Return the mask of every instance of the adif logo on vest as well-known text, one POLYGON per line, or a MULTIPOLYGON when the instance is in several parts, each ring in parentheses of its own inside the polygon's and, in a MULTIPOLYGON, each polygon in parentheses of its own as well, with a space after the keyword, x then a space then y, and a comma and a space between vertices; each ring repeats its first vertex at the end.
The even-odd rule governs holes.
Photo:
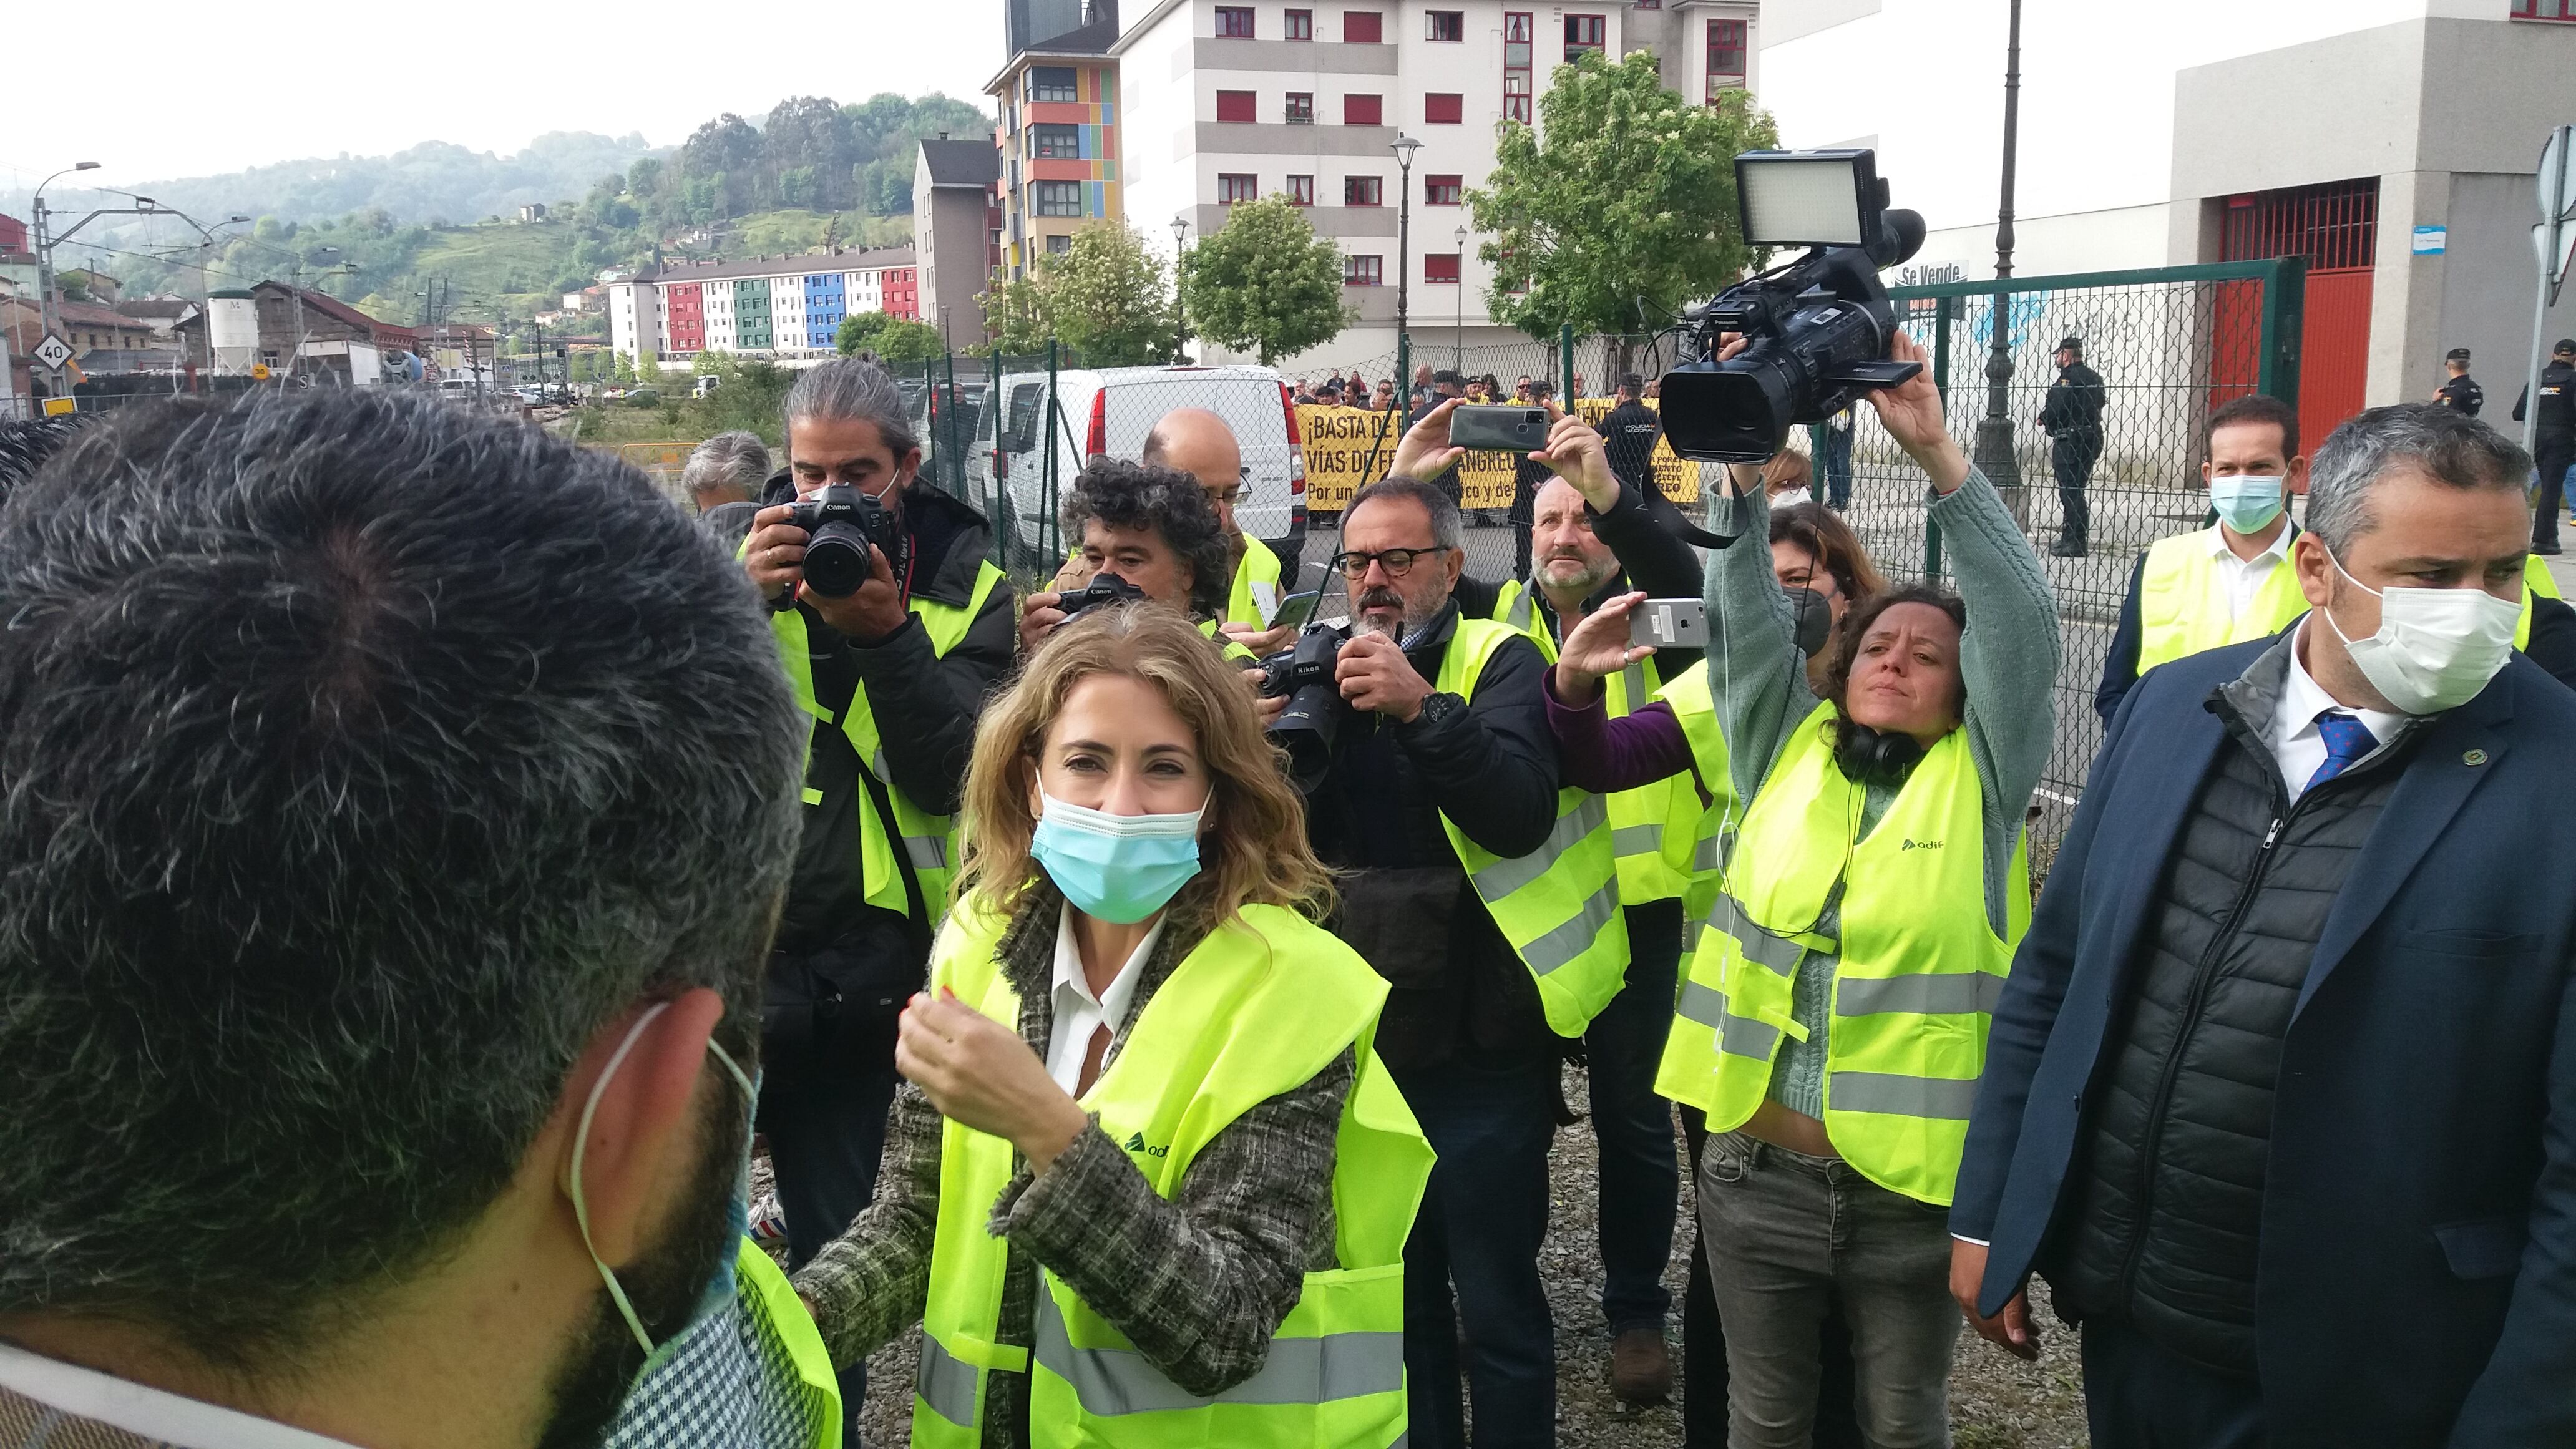
POLYGON ((1132 1153, 1140 1153, 1153 1158, 1167 1158, 1170 1149, 1168 1145, 1148 1146, 1145 1142, 1140 1133, 1133 1133, 1123 1149, 1132 1153))
POLYGON ((1908 838, 1903 841, 1900 849, 1900 853, 1917 849, 1935 850, 1943 848, 1945 843, 1939 840, 1919 841, 1908 838))

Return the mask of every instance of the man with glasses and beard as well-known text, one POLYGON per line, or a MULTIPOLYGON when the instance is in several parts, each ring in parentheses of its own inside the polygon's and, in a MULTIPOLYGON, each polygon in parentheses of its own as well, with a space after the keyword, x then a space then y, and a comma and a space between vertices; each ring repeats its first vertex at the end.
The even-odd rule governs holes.
POLYGON ((0 1446, 534 1449, 598 1444, 629 1399, 688 1418, 634 1426, 635 1443, 838 1443, 832 1375, 786 1281, 739 1237, 762 968, 797 840, 799 717, 741 574, 631 468, 516 425, 373 389, 257 394, 231 407, 173 403, 85 430, 0 511, 0 773, 0 1237, 0 1446))
POLYGON ((1441 1449, 1465 1444, 1460 1398, 1462 1360, 1481 1447, 1554 1443, 1555 1356, 1548 1304, 1536 1266, 1548 1210, 1547 1150, 1560 1110, 1554 1020, 1599 1008, 1588 996, 1571 1005, 1542 997, 1625 955, 1613 877, 1610 909, 1600 931, 1565 904, 1573 880, 1595 887, 1610 873, 1606 822, 1596 842, 1578 827, 1566 852, 1556 839, 1561 797, 1541 678, 1546 669, 1530 637, 1490 620, 1462 616, 1454 597, 1464 563, 1458 506, 1440 488, 1398 475, 1361 490, 1345 513, 1334 563, 1345 583, 1353 631, 1340 647, 1335 682, 1347 708, 1336 723, 1330 770, 1309 797, 1308 831, 1321 859, 1341 871, 1341 906, 1332 924, 1393 986, 1375 1044, 1440 1156, 1406 1250, 1406 1357, 1412 1444, 1441 1449), (1543 951, 1541 916, 1559 942, 1579 937, 1580 960, 1557 963, 1543 951), (1538 960, 1560 965, 1549 977, 1533 977, 1538 960))

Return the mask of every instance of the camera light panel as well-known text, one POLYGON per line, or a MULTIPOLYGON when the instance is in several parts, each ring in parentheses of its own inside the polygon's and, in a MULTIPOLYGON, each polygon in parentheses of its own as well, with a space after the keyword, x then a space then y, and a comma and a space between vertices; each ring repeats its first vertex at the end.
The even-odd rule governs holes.
POLYGON ((1816 245, 1865 246, 1865 151, 1802 155, 1793 153, 1747 154, 1738 158, 1738 176, 1748 243, 1759 246, 1816 245))

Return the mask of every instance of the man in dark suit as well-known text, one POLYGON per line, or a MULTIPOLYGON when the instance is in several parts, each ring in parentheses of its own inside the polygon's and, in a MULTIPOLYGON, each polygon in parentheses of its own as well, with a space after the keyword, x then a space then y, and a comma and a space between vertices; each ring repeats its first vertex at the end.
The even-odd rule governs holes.
POLYGON ((2529 536, 2523 451, 2455 410, 2418 405, 2368 411, 2339 428, 2314 460, 2309 524, 2291 558, 2312 612, 2275 638, 2207 651, 2149 672, 2118 715, 1999 1000, 1953 1208, 1953 1289, 1982 1335, 2028 1358, 2037 1352, 2023 1289, 2032 1270, 2049 1278, 2060 1315, 2079 1325, 2096 1449, 2576 1445, 2576 896, 2530 887, 2533 865, 2576 857, 2576 696, 2509 648, 2529 536))

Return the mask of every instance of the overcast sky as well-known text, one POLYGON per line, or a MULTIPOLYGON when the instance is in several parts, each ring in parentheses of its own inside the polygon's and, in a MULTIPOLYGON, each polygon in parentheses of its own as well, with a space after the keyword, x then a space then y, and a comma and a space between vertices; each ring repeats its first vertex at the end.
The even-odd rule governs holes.
POLYGON ((982 105, 981 85, 1004 61, 998 0, 766 0, 712 5, 658 0, 514 0, 506 6, 332 6, 257 13, 148 0, 122 17, 139 43, 114 47, 110 62, 11 66, 0 92, 13 123, 0 127, 0 186, 19 189, 79 160, 98 160, 104 169, 82 179, 110 186, 215 173, 300 157, 382 154, 434 139, 507 155, 545 131, 640 132, 651 145, 675 145, 702 121, 729 109, 756 120, 789 95, 822 94, 847 103, 887 89, 914 97, 938 91, 982 105))

